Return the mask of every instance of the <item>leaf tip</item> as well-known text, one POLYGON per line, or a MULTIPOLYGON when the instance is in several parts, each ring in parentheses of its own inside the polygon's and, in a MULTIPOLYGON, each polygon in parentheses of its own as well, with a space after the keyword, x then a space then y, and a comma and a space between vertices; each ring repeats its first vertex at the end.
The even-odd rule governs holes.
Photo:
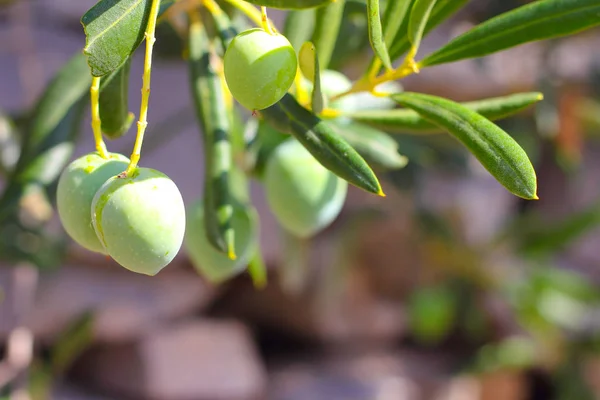
POLYGON ((381 197, 386 197, 386 195, 380 187, 378 191, 376 194, 381 197))
POLYGON ((228 246, 228 253, 227 251, 228 258, 232 260, 236 260, 237 258, 237 257, 234 249, 232 245, 228 246))

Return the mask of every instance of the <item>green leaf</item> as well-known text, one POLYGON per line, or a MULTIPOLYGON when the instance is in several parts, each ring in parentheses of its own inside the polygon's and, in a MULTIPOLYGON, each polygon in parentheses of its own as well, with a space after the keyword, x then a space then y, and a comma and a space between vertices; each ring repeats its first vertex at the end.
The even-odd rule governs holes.
POLYGON ((285 20, 284 31, 284 35, 290 42, 295 49, 299 49, 303 43, 310 40, 315 26, 315 9, 308 9, 306 10, 293 10, 288 12, 285 20))
POLYGON ((321 88, 321 80, 319 62, 314 44, 310 42, 305 42, 302 46, 299 52, 298 59, 299 66, 303 74, 312 84, 312 89, 311 104, 313 113, 318 114, 323 110, 325 102, 325 98, 321 88))
POLYGON ((128 101, 129 79, 131 59, 127 59, 125 63, 118 69, 109 75, 101 78, 100 82, 99 111, 101 123, 101 131, 110 139, 115 139, 124 135, 129 129, 134 120, 135 116, 128 108, 128 101))
POLYGON ((537 181, 534 169, 526 153, 510 135, 481 115, 455 102, 435 96, 409 92, 404 92, 391 97, 400 104, 417 112, 424 118, 446 130, 462 143, 501 184, 512 193, 525 199, 537 199, 537 181))
POLYGON ((22 152, 15 169, 14 178, 22 182, 29 180, 50 184, 60 174, 71 154, 74 136, 78 120, 82 117, 82 106, 79 102, 86 101, 91 84, 91 77, 83 54, 77 54, 68 61, 59 71, 48 86, 36 106, 22 146, 22 152))
POLYGON ((364 159, 342 138, 326 123, 300 105, 291 94, 286 94, 281 101, 261 112, 266 121, 279 131, 292 134, 322 165, 343 179, 362 189, 379 195, 383 195, 378 179, 364 159))
POLYGON ((224 49, 227 49, 230 43, 235 37, 239 32, 233 24, 231 20, 228 15, 220 10, 212 10, 212 8, 209 12, 213 20, 224 49))
POLYGON ((337 0, 324 7, 320 8, 316 11, 316 18, 315 29, 313 34, 312 41, 316 47, 317 53, 321 68, 326 69, 328 68, 334 50, 342 20, 346 0, 337 0))
POLYGON ((340 0, 244 0, 250 3, 254 4, 258 6, 264 6, 270 8, 289 10, 300 10, 319 7, 329 4, 335 1, 342 1, 340 0))
POLYGON ((385 41, 382 26, 379 9, 379 0, 366 0, 367 8, 367 15, 369 39, 373 50, 375 54, 379 58, 386 69, 391 70, 392 66, 385 41))
MULTIPOLYGON (((407 109, 394 109, 390 110, 371 110, 359 111, 345 114, 345 116, 391 133, 438 133, 443 132, 443 129, 424 118, 415 111, 407 109)), ((543 95, 538 92, 528 92, 486 99, 477 101, 461 103, 461 105, 493 121, 508 117, 515 114, 536 103, 543 99, 543 95)))
POLYGON ((342 123, 333 121, 331 124, 332 128, 343 138, 371 165, 375 165, 390 170, 403 168, 407 164, 408 160, 406 157, 398 153, 398 143, 391 137, 385 133, 369 126, 354 122, 348 123, 342 123))
POLYGON ((149 17, 152 0, 101 0, 86 13, 81 20, 86 36, 86 45, 83 52, 88 58, 88 63, 91 69, 92 75, 98 77, 106 75, 116 70, 124 64, 129 57, 133 54, 144 38, 145 32, 149 17))
POLYGON ((419 46, 432 10, 437 0, 416 0, 413 5, 408 22, 408 38, 411 44, 408 58, 412 60, 417 53, 419 46))
MULTIPOLYGON (((425 28, 423 32, 423 37, 440 24, 451 16, 465 5, 470 0, 446 0, 437 2, 430 14, 425 28)), ((411 44, 408 38, 407 32, 408 30, 408 21, 405 17, 405 21, 397 32, 393 42, 390 43, 389 53, 392 60, 396 60, 403 54, 410 50, 411 44)), ((413 0, 414 5, 415 0, 413 0)))
POLYGON ((539 0, 500 15, 478 25, 467 32, 452 40, 446 45, 429 55, 420 62, 421 67, 441 64, 469 58, 480 57, 529 42, 558 37, 573 34, 600 24, 600 3, 596 0, 539 0))
POLYGON ((202 24, 198 21, 191 21, 189 32, 189 66, 190 84, 199 122, 201 126, 204 146, 205 175, 204 188, 204 203, 205 227, 208 240, 216 249, 228 255, 231 259, 235 259, 235 233, 232 225, 233 213, 233 206, 231 200, 229 180, 232 163, 231 127, 225 97, 224 88, 215 66, 216 55, 202 24))
POLYGON ((265 287, 267 283, 267 268, 263 258, 262 252, 260 246, 256 246, 256 250, 253 257, 249 263, 248 268, 248 272, 252 280, 254 287, 258 289, 261 289, 265 287))

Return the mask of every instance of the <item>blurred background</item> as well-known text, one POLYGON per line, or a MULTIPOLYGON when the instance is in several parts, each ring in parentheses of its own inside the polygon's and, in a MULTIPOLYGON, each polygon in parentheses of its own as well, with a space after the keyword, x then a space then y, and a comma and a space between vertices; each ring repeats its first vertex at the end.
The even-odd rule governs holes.
MULTIPOLYGON (((421 135, 395 134, 401 152, 411 160, 403 170, 379 173, 387 196, 384 200, 351 187, 343 213, 328 229, 300 247, 288 243, 267 207, 260 185, 253 182, 252 195, 261 217, 261 243, 269 269, 269 286, 258 291, 245 274, 219 287, 210 286, 194 270, 183 251, 167 269, 153 278, 132 274, 106 258, 82 250, 67 239, 51 209, 33 195, 25 197, 23 208, 45 222, 44 231, 52 251, 38 254, 38 266, 26 258, 9 262, 0 245, 0 399, 82 400, 119 399, 193 400, 477 400, 600 399, 600 306, 600 144, 600 31, 592 30, 572 37, 522 46, 497 55, 427 69, 401 82, 405 88, 467 101, 522 91, 542 91, 546 99, 533 108, 500 123, 526 150, 537 169, 540 201, 522 201, 504 190, 455 140, 444 134, 421 135)), ((20 127, 50 78, 86 42, 79 19, 94 4, 94 0, 0 0, 0 191, 19 150, 20 127)), ((162 26, 157 33, 148 133, 141 164, 163 171, 177 183, 187 204, 201 196, 203 168, 201 139, 191 105, 186 64, 181 61, 181 43, 175 30, 162 26)), ((370 60, 363 1, 349 0, 332 66, 356 79, 370 60)), ((476 0, 428 36, 419 51, 422 56, 477 23, 523 4, 526 0, 476 0)), ((137 114, 144 52, 137 51, 131 70, 130 109, 137 114)), ((89 119, 84 119, 73 158, 94 149, 89 119)), ((129 154, 135 136, 131 134, 108 144, 111 150, 129 154)), ((269 14, 281 28, 284 14, 273 11, 269 14)), ((0 239, 18 234, 0 225, 0 239)), ((25 236, 21 244, 24 248, 33 243, 25 236)))

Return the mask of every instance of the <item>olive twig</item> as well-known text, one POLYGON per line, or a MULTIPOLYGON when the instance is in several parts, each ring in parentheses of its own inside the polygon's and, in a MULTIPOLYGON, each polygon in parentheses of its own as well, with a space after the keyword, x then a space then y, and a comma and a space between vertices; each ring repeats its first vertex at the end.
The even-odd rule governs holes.
POLYGON ((108 159, 107 149, 102 136, 100 115, 99 114, 99 107, 100 77, 93 77, 91 86, 90 90, 91 104, 91 108, 92 120, 91 124, 93 132, 95 143, 96 150, 103 159, 108 159))
POLYGON ((130 163, 126 171, 127 176, 131 176, 136 169, 140 156, 145 130, 147 126, 147 118, 150 89, 151 67, 153 46, 156 39, 155 38, 156 23, 160 4, 160 0, 152 0, 151 9, 145 34, 146 46, 146 51, 144 63, 143 82, 141 93, 141 101, 139 119, 137 123, 138 130, 133 150, 130 159, 130 163))

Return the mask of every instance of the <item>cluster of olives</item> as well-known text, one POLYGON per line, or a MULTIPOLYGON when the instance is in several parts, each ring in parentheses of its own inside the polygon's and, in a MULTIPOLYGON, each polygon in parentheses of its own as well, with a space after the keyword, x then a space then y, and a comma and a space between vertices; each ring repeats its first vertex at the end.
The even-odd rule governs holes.
MULTIPOLYGON (((109 153, 107 159, 95 152, 76 159, 62 173, 58 183, 57 206, 62 225, 73 240, 88 250, 108 255, 128 270, 152 276, 169 264, 184 244, 192 262, 199 272, 212 282, 221 282, 243 271, 254 255, 258 244, 258 216, 253 208, 240 204, 235 204, 232 223, 236 234, 234 259, 215 249, 208 239, 205 230, 203 200, 194 202, 186 212, 182 196, 173 181, 163 173, 149 168, 137 168, 133 173, 125 174, 130 160, 121 154, 109 153)), ((263 180, 269 206, 282 227, 295 236, 304 238, 312 236, 328 225, 337 217, 344 203, 348 184, 324 167, 294 138, 288 137, 272 151, 265 166, 263 180)), ((295 50, 283 35, 268 33, 258 28, 242 32, 232 40, 224 56, 225 79, 233 96, 240 104, 252 110, 260 110, 272 105, 281 99, 292 85, 297 71, 297 58, 295 50)))
POLYGON ((132 174, 124 174, 130 161, 122 155, 112 153, 106 158, 101 157, 99 153, 90 153, 75 160, 64 170, 60 177, 57 190, 57 208, 63 226, 70 237, 85 249, 109 255, 122 266, 134 272, 150 275, 154 275, 171 262, 181 247, 185 232, 185 209, 182 197, 177 187, 169 177, 159 171, 149 168, 136 168, 132 174))

